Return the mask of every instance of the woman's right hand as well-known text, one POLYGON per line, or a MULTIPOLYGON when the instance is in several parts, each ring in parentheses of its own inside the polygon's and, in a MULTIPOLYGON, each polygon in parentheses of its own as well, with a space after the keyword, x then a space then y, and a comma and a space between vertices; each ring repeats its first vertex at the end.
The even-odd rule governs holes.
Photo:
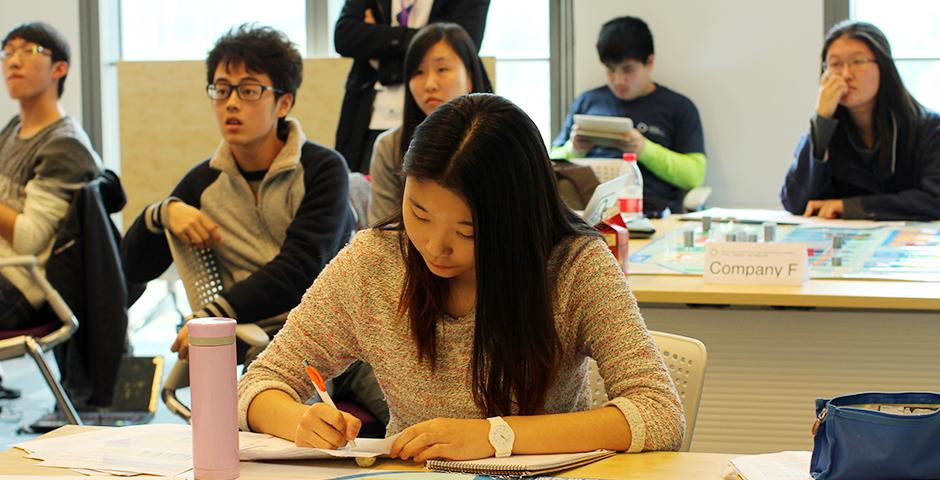
POLYGON ((831 118, 834 114, 841 100, 848 91, 848 86, 844 78, 827 70, 821 77, 816 107, 817 114, 823 117, 831 118))
POLYGON ((295 437, 295 445, 299 447, 308 447, 330 449, 337 449, 347 444, 349 440, 354 440, 360 431, 362 424, 358 418, 346 412, 341 411, 322 402, 317 402, 309 407, 301 418, 297 426, 295 437))

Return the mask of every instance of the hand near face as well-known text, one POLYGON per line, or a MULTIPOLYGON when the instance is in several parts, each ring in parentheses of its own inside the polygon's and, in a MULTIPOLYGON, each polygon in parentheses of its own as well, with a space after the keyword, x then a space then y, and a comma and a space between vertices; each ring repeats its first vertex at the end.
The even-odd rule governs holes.
POLYGON ((496 452, 488 440, 490 423, 484 419, 463 419, 437 418, 411 426, 403 431, 390 448, 390 457, 405 460, 412 459, 416 462, 424 462, 430 459, 470 460, 493 456, 496 452))
POLYGON ((199 210, 181 201, 171 201, 167 207, 168 227, 173 234, 187 245, 202 248, 211 248, 221 243, 222 239, 217 224, 207 217, 199 210))
POLYGON ((806 210, 804 212, 803 216, 808 217, 813 216, 817 216, 821 218, 831 219, 842 218, 844 211, 844 203, 842 199, 830 199, 828 200, 810 200, 807 204, 806 210))
POLYGON ((823 117, 831 118, 834 114, 841 100, 848 91, 848 84, 842 76, 834 74, 827 70, 821 78, 816 107, 817 114, 823 117))
POLYGON ((364 23, 374 25, 377 23, 374 17, 374 15, 371 9, 367 9, 365 10, 364 19, 364 23))
POLYGON ((317 402, 309 407, 301 418, 295 433, 295 446, 330 449, 335 449, 345 446, 349 440, 354 440, 360 431, 362 424, 358 418, 346 412, 341 411, 322 402, 317 402))
POLYGON ((595 144, 587 137, 579 134, 581 128, 577 125, 574 125, 571 131, 572 147, 575 153, 582 155, 595 148, 595 144))

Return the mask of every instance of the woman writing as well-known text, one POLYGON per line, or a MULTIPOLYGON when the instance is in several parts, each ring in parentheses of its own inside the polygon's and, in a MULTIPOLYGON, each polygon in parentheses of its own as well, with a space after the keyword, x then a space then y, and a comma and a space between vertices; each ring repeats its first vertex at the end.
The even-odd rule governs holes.
POLYGON ((404 161, 405 185, 400 218, 360 233, 317 278, 280 333, 252 365, 238 387, 241 428, 273 434, 307 447, 337 448, 356 436, 359 420, 324 404, 303 405, 314 389, 302 373, 306 361, 330 378, 358 358, 371 363, 387 398, 391 416, 388 434, 401 433, 392 446, 391 456, 422 462, 430 458, 472 459, 509 454, 576 452, 604 448, 630 451, 678 449, 685 425, 679 398, 618 265, 599 235, 564 206, 558 195, 547 152, 535 124, 514 104, 492 94, 465 95, 437 108, 416 130, 404 161), (587 356, 595 358, 612 400, 600 409, 588 410, 590 395, 587 379, 587 356), (512 431, 491 441, 490 431, 512 431))

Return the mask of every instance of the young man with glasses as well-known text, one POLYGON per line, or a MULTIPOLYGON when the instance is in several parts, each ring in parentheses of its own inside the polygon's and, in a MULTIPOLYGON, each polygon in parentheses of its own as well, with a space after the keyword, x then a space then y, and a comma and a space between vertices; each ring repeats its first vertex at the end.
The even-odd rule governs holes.
POLYGON ((641 19, 627 16, 613 19, 603 25, 596 46, 601 62, 607 71, 607 85, 583 93, 573 102, 564 126, 555 140, 551 153, 552 158, 606 157, 620 159, 623 153, 636 153, 644 182, 644 209, 649 214, 661 213, 667 206, 675 214, 683 211, 682 202, 686 192, 702 184, 707 169, 702 124, 696 107, 690 99, 662 85, 653 82, 651 75, 654 65, 653 39, 647 24, 641 19), (596 145, 589 137, 580 134, 574 123, 574 114, 628 117, 632 119, 635 127, 617 140, 615 148, 596 145))
MULTIPOLYGON (((293 106, 302 77, 302 58, 285 34, 271 28, 243 25, 222 36, 207 56, 207 93, 222 139, 212 156, 188 172, 165 200, 148 206, 129 229, 121 247, 128 281, 144 282, 157 278, 172 262, 164 228, 187 245, 211 249, 219 263, 224 289, 216 300, 194 313, 192 317, 227 316, 241 322, 256 322, 281 315, 297 305, 306 289, 345 243, 353 229, 353 217, 348 198, 348 173, 344 159, 336 152, 307 140, 297 120, 285 118, 293 106)), ((171 348, 183 358, 188 356, 187 328, 181 328, 171 348)))
MULTIPOLYGON (((50 256, 55 236, 76 191, 99 174, 100 160, 80 124, 65 112, 59 101, 70 66, 70 48, 64 37, 50 25, 40 22, 31 22, 16 27, 3 38, 0 56, 4 81, 10 97, 19 104, 19 111, 0 132, 0 258, 24 255, 35 255, 42 270, 50 256)), ((0 330, 26 329, 38 323, 36 311, 44 303, 44 294, 23 268, 0 268, 0 330)), ((0 398, 16 398, 19 393, 0 386, 0 398)))

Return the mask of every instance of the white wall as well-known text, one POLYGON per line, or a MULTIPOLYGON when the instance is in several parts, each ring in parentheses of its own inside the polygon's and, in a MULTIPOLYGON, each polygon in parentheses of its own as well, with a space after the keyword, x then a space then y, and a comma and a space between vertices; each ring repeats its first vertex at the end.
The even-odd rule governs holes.
POLYGON ((709 204, 732 207, 779 207, 778 192, 800 134, 808 128, 808 120, 814 106, 823 34, 823 5, 817 1, 779 2, 756 2, 752 0, 576 0, 574 4, 575 40, 575 93, 604 84, 605 76, 595 50, 596 37, 604 21, 623 15, 639 16, 648 23, 653 33, 656 57, 653 79, 691 98, 701 112, 709 161, 706 184, 714 188, 709 204))
MULTIPOLYGON (((24 1, 2 0, 0 4, 0 40, 15 26, 28 21, 45 21, 61 32, 69 43, 71 54, 70 70, 66 82, 62 102, 64 109, 81 123, 82 119, 81 96, 81 60, 80 55, 79 4, 78 0, 34 0, 24 1)), ((8 95, 4 85, 0 97, 0 125, 4 125, 14 114, 18 113, 18 105, 8 95)))

